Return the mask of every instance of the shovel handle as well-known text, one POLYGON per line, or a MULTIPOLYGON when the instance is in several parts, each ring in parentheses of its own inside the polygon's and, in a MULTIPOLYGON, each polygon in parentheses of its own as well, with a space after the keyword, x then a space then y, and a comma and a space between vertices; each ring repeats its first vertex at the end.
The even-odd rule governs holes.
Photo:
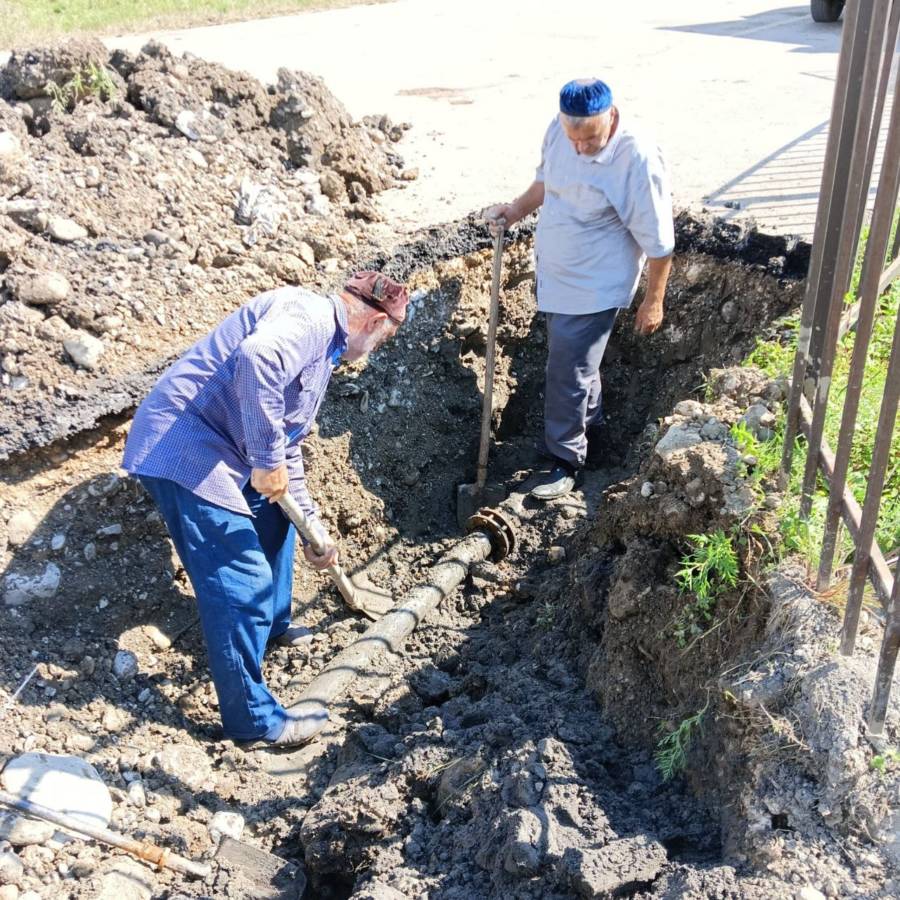
POLYGON ((480 442, 477 469, 476 486, 480 490, 486 482, 491 426, 494 377, 495 373, 496 337, 499 320, 499 298, 504 230, 503 224, 498 224, 494 239, 493 267, 485 364, 485 374, 480 442))
MULTIPOLYGON (((308 518, 294 498, 287 492, 277 502, 284 513, 317 554, 321 554, 325 549, 319 534, 311 526, 308 518)), ((347 603, 354 609, 359 608, 356 590, 351 580, 339 565, 335 563, 323 570, 332 580, 347 603)))

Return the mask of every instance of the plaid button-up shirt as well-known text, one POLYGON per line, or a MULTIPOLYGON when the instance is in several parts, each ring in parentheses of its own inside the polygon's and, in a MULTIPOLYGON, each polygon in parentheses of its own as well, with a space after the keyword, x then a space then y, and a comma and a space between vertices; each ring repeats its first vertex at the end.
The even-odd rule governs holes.
POLYGON ((163 375, 137 411, 126 443, 123 466, 129 473, 171 479, 202 498, 237 513, 251 514, 242 492, 254 468, 274 469, 283 463, 288 466, 291 494, 314 522, 319 516, 306 488, 300 443, 312 427, 332 372, 346 347, 347 325, 345 305, 335 296, 324 297, 301 288, 285 287, 259 295, 231 315, 188 350, 163 375))

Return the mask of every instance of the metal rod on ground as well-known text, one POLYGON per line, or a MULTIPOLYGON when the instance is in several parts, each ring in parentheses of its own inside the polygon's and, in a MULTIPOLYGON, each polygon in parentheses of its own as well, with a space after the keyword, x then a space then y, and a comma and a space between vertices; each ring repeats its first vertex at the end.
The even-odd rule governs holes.
POLYGON ((847 104, 850 66, 859 10, 855 2, 845 11, 841 47, 838 62, 816 217, 815 231, 800 322, 797 347, 794 361, 785 427, 785 435, 781 467, 786 474, 790 473, 795 439, 799 425, 800 398, 803 393, 810 346, 810 338, 815 311, 824 253, 824 236, 830 230, 831 200, 834 192, 836 164, 845 111, 847 104))
POLYGON ((211 872, 211 868, 208 864, 193 862, 148 841, 140 841, 128 838, 111 830, 90 825, 37 803, 19 798, 0 789, 0 804, 16 810, 26 815, 49 822, 64 829, 116 847, 144 861, 149 862, 161 868, 169 868, 175 871, 200 878, 207 878, 211 872))
POLYGON ((845 486, 862 388, 868 349, 878 305, 879 283, 892 227, 894 200, 900 180, 900 80, 897 81, 885 152, 885 160, 896 160, 892 165, 885 165, 877 193, 859 288, 860 304, 857 328, 835 456, 835 465, 829 491, 829 497, 817 584, 818 591, 826 589, 830 581, 845 486))
POLYGON ((870 466, 868 481, 854 563, 851 574, 841 640, 841 653, 850 656, 854 650, 865 583, 868 573, 887 467, 889 461, 891 444, 900 395, 900 310, 898 310, 889 362, 884 395, 882 401, 870 466))
POLYGON ((415 588, 378 621, 372 625, 353 643, 340 652, 303 691, 298 699, 287 711, 292 717, 305 719, 309 724, 309 739, 315 737, 327 724, 329 707, 360 676, 366 673, 375 657, 380 653, 397 654, 408 636, 465 578, 471 565, 491 557, 498 561, 514 548, 515 539, 512 527, 499 510, 485 509, 472 518, 471 527, 484 530, 475 530, 441 557, 429 571, 427 583, 415 588))
POLYGON ((860 71, 860 93, 854 113, 844 122, 851 125, 841 137, 845 145, 836 179, 836 229, 828 237, 823 272, 810 341, 810 364, 815 380, 815 392, 812 400, 813 418, 800 501, 800 514, 804 519, 810 515, 818 470, 817 450, 823 434, 834 359, 848 273, 852 270, 856 236, 847 226, 848 216, 855 222, 855 211, 859 196, 868 192, 868 184, 863 183, 868 138, 880 67, 884 28, 888 9, 887 1, 860 0, 858 38, 854 45, 853 75, 860 71))

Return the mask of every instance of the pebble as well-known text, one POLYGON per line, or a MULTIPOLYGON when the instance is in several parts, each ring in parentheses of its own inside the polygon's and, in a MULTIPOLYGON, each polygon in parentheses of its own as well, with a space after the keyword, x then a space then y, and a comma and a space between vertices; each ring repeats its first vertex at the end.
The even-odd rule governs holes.
POLYGON ((224 835, 236 840, 240 840, 245 824, 244 818, 238 813, 226 811, 218 811, 213 816, 208 826, 208 832, 214 843, 218 843, 224 835))
POLYGON ((70 219, 58 216, 50 217, 47 229, 51 237, 55 240, 62 243, 69 243, 86 238, 88 234, 87 230, 82 226, 70 219))
POLYGON ((126 726, 126 717, 118 708, 110 707, 104 713, 101 723, 102 727, 106 732, 114 734, 119 732, 126 726))
POLYGON ((18 606, 35 599, 48 599, 54 596, 59 587, 61 579, 61 570, 53 563, 48 563, 43 572, 33 576, 14 574, 7 575, 5 584, 4 601, 7 606, 18 606))
POLYGON ((61 274, 53 272, 49 272, 21 279, 17 284, 16 295, 21 302, 37 306, 58 304, 66 300, 69 295, 71 288, 69 281, 61 274))
POLYGON ((121 535, 123 531, 123 528, 121 524, 110 524, 112 525, 104 526, 97 530, 97 535, 101 537, 109 537, 121 535))
POLYGON ((138 660, 133 652, 125 650, 119 650, 116 654, 113 661, 112 670, 113 674, 121 681, 128 680, 134 677, 138 671, 138 660))
POLYGON ((92 165, 87 167, 86 167, 84 175, 85 183, 86 187, 95 187, 99 185, 101 181, 100 172, 98 167, 92 165))
POLYGON ((647 481, 642 484, 641 489, 641 496, 645 498, 651 497, 654 493, 654 487, 653 483, 647 481))
POLYGON ((97 555, 96 545, 92 542, 88 542, 83 549, 83 555, 88 562, 92 562, 96 559, 97 555))
POLYGON ((37 520, 30 510, 24 509, 16 512, 7 520, 7 538, 9 546, 16 547, 24 545, 37 527, 37 520))
POLYGON ((557 545, 549 547, 548 554, 548 559, 550 563, 555 565, 564 562, 566 558, 566 551, 564 547, 557 545))
POLYGON ((191 141, 196 141, 200 139, 200 135, 194 126, 196 117, 195 113, 189 110, 184 110, 177 115, 174 125, 177 130, 191 141))
POLYGON ((61 533, 53 534, 51 541, 51 549, 55 551, 61 550, 65 546, 66 538, 65 534, 61 533))
POLYGON ((71 359, 80 367, 90 370, 95 369, 105 350, 105 346, 99 339, 84 331, 76 330, 63 341, 63 347, 71 359))
POLYGON ((10 849, 4 849, 0 851, 0 884, 7 885, 13 885, 19 882, 24 872, 24 864, 14 852, 10 849))
POLYGON ((147 636, 156 647, 160 650, 165 650, 171 647, 171 639, 166 635, 155 625, 147 625, 144 630, 147 636))
POLYGON ((146 792, 142 780, 134 780, 129 783, 127 790, 128 801, 133 806, 137 808, 142 809, 146 806, 147 802, 146 792))
POLYGON ((53 835, 55 828, 52 824, 18 815, 17 813, 5 812, 0 812, 0 840, 4 840, 15 846, 27 846, 37 844, 42 844, 53 835))
POLYGON ((0 900, 20 900, 19 888, 13 884, 0 886, 0 900))
POLYGON ((818 890, 810 886, 805 886, 796 895, 796 900, 827 900, 824 894, 818 890))

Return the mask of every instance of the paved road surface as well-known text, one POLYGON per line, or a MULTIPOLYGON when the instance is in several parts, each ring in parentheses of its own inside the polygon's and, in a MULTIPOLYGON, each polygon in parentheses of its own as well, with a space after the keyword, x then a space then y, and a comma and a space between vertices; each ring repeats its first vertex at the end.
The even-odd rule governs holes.
MULTIPOLYGON (((378 112, 415 123, 401 147, 408 164, 421 170, 420 180, 380 198, 381 206, 398 226, 408 228, 451 220, 492 202, 509 199, 530 184, 544 129, 555 111, 558 89, 569 78, 595 74, 608 80, 625 118, 650 127, 668 153, 678 203, 703 205, 727 216, 750 214, 771 227, 808 235, 812 232, 842 24, 814 24, 805 5, 785 5, 774 0, 644 0, 622 4, 599 0, 400 0, 392 3, 156 34, 176 51, 188 51, 273 81, 278 66, 304 69, 322 76, 355 116, 378 112)), ((148 35, 112 39, 110 44, 138 50, 148 35)))

